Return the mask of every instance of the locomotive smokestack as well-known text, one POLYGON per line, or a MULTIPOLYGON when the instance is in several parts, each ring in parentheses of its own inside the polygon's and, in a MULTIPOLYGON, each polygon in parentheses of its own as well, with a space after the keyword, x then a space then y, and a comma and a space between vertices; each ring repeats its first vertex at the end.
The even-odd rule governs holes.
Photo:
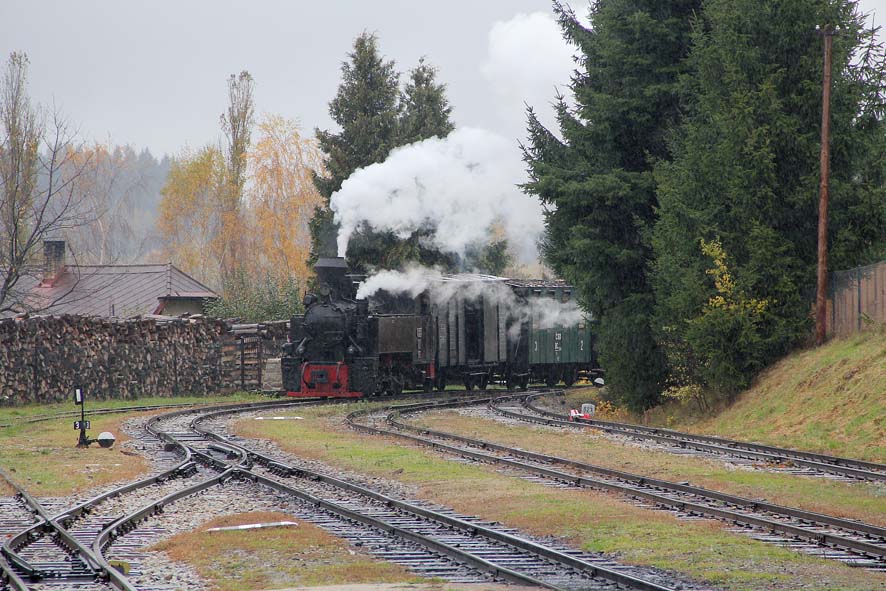
POLYGON ((347 265, 343 257, 330 257, 328 258, 320 258, 315 265, 314 270, 317 276, 319 283, 326 285, 340 294, 346 297, 350 297, 350 282, 347 277, 348 271, 347 265))

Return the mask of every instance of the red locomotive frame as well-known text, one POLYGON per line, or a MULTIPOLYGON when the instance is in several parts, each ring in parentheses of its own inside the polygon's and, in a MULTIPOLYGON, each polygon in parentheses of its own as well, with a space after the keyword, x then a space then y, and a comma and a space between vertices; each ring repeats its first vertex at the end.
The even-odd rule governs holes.
POLYGON ((364 395, 360 392, 348 391, 349 379, 349 369, 347 364, 343 362, 331 363, 305 362, 300 367, 301 385, 300 391, 296 392, 288 391, 287 395, 293 397, 323 397, 358 398, 364 395))

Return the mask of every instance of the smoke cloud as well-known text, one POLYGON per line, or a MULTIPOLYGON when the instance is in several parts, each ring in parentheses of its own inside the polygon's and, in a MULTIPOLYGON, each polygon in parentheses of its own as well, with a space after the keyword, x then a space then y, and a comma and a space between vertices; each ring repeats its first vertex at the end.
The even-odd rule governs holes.
POLYGON ((435 281, 439 281, 442 276, 438 270, 419 267, 412 267, 403 272, 397 271, 381 271, 364 280, 359 286, 356 295, 356 299, 365 299, 371 297, 381 290, 396 295, 408 295, 415 297, 427 289, 435 281))
POLYGON ((345 256, 350 236, 364 224, 376 230, 392 232, 402 239, 419 229, 431 229, 430 241, 439 249, 461 255, 473 244, 489 242, 492 226, 499 223, 503 227, 510 246, 522 261, 531 262, 537 258, 536 244, 543 229, 542 207, 538 200, 523 193, 517 185, 525 181, 522 159, 517 144, 487 130, 466 127, 454 131, 444 139, 432 138, 393 150, 385 161, 355 171, 332 196, 330 205, 340 226, 338 241, 339 256, 345 256))
POLYGON ((413 297, 427 291, 433 304, 444 305, 457 296, 471 301, 482 297, 499 305, 501 311, 517 321, 511 327, 512 336, 519 332, 520 324, 531 319, 535 327, 544 329, 575 325, 587 315, 579 307, 574 299, 564 302, 545 297, 530 297, 527 302, 521 301, 504 279, 490 277, 484 280, 474 276, 445 276, 435 269, 413 267, 403 271, 382 271, 370 277, 358 286, 357 299, 369 298, 381 291, 394 295, 408 295, 413 297))
POLYGON ((525 105, 533 106, 542 124, 556 133, 559 129, 552 104, 558 90, 563 94, 570 95, 567 88, 575 65, 576 49, 567 45, 560 28, 553 15, 544 11, 528 14, 520 13, 505 21, 497 21, 489 31, 487 54, 481 66, 481 72, 489 83, 498 106, 497 113, 501 125, 516 137, 525 137, 525 105))

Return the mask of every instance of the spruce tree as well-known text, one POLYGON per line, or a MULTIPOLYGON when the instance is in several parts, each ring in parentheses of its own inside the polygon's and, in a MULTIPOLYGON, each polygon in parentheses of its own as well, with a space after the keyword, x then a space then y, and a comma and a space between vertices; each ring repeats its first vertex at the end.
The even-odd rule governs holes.
POLYGON ((317 130, 316 134, 321 148, 327 156, 325 176, 315 175, 315 184, 325 200, 325 206, 316 210, 310 224, 312 240, 311 263, 321 256, 336 256, 336 229, 329 203, 330 197, 355 170, 384 160, 392 148, 398 145, 398 110, 399 76, 393 61, 385 61, 379 53, 375 34, 363 33, 355 41, 353 50, 341 67, 342 79, 336 95, 329 104, 329 113, 341 129, 338 133, 317 130))
MULTIPOLYGON (((445 95, 445 85, 436 81, 437 70, 421 58, 417 67, 409 72, 409 79, 400 95, 397 145, 405 145, 433 137, 446 137, 454 128, 450 118, 451 108, 445 95)), ((370 268, 391 269, 402 269, 410 263, 416 263, 428 267, 455 268, 456 257, 435 248, 428 240, 434 228, 421 228, 405 239, 400 239, 391 232, 379 231, 363 228, 352 236, 348 249, 348 262, 351 267, 366 271, 370 268)))
MULTIPOLYGON (((393 62, 385 62, 379 57, 376 37, 365 34, 357 39, 351 61, 342 65, 343 78, 336 97, 330 104, 330 113, 343 130, 339 133, 317 132, 321 147, 328 155, 328 176, 314 178, 318 188, 327 201, 325 207, 317 211, 310 224, 312 236, 312 262, 319 256, 334 256, 336 252, 335 241, 337 230, 328 206, 330 196, 340 188, 343 181, 357 169, 384 160, 392 148, 432 137, 445 137, 454 127, 450 119, 451 108, 445 95, 445 85, 436 81, 437 70, 422 58, 417 67, 410 71, 409 80, 401 94, 398 84, 399 77, 393 62)), ((350 268, 366 272, 371 268, 401 268, 412 260, 426 266, 453 267, 455 258, 429 245, 427 239, 431 229, 418 230, 405 240, 398 239, 393 233, 361 228, 351 236, 347 256, 350 268)))
POLYGON ((452 110, 445 95, 445 84, 436 82, 437 69, 425 63, 425 59, 421 58, 418 65, 410 71, 409 79, 400 97, 402 113, 400 120, 400 144, 407 144, 433 137, 445 137, 455 128, 449 117, 452 110))
POLYGON ((648 273, 652 252, 647 236, 655 217, 656 198, 652 172, 654 161, 667 156, 667 136, 679 118, 679 73, 689 47, 690 23, 701 0, 613 0, 593 3, 590 12, 591 28, 584 28, 572 11, 560 3, 553 5, 566 39, 580 50, 579 66, 570 86, 576 106, 572 108, 561 96, 558 106, 561 139, 543 127, 530 109, 529 116, 529 139, 524 151, 531 179, 525 188, 549 205, 543 251, 547 263, 562 276, 574 284, 598 323, 600 355, 609 387, 616 396, 637 410, 655 404, 665 382, 666 369, 663 355, 654 338, 652 319, 654 301, 648 273))
POLYGON ((697 26, 684 84, 687 115, 673 143, 673 162, 662 161, 656 170, 660 209, 654 232, 655 288, 660 339, 681 382, 732 394, 746 386, 759 369, 800 342, 808 334, 816 265, 822 65, 822 40, 815 32, 816 25, 833 24, 841 29, 834 39, 832 119, 830 235, 830 269, 861 265, 881 251, 886 237, 886 203, 883 180, 884 129, 878 114, 883 113, 884 67, 881 50, 862 51, 871 41, 852 2, 823 0, 709 0, 697 26))

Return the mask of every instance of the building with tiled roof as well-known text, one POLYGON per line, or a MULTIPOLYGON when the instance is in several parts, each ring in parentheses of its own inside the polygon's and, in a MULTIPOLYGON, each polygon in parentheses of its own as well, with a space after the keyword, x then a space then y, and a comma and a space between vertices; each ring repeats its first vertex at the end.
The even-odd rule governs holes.
POLYGON ((38 311, 42 314, 60 315, 65 314, 121 318, 128 318, 146 315, 179 316, 183 314, 202 314, 205 300, 218 298, 218 294, 171 264, 93 265, 65 265, 65 244, 61 241, 45 241, 44 246, 44 262, 42 273, 22 276, 19 287, 20 293, 24 293, 22 311, 38 311))

